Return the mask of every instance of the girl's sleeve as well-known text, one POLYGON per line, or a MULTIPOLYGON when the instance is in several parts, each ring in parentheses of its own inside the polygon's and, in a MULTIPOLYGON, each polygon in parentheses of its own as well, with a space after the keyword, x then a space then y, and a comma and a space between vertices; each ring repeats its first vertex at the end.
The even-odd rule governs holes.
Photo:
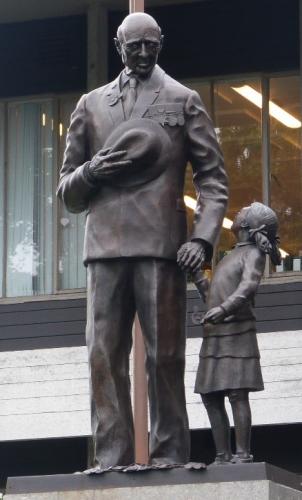
POLYGON ((209 281, 202 271, 197 271, 193 276, 193 280, 201 298, 202 298, 204 302, 206 302, 209 286, 209 281))
POLYGON ((246 254, 243 263, 243 268, 241 280, 239 285, 235 291, 220 305, 225 311, 227 316, 231 315, 245 303, 253 298, 256 292, 264 272, 265 262, 265 254, 261 253, 256 247, 251 249, 251 251, 246 254))

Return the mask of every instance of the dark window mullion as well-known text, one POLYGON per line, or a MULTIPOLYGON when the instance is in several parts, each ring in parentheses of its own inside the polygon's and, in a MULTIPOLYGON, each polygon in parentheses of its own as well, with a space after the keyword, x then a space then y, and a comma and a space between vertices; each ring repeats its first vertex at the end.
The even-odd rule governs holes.
POLYGON ((59 289, 59 246, 60 242, 59 237, 59 222, 58 218, 59 214, 58 199, 56 195, 56 191, 59 177, 60 163, 61 163, 59 141, 60 141, 59 130, 59 125, 61 122, 61 102, 62 98, 61 97, 54 100, 53 117, 53 128, 54 132, 52 137, 54 154, 53 156, 54 160, 53 169, 54 169, 53 182, 53 260, 52 264, 53 280, 53 289, 54 293, 57 293, 59 289))
POLYGON ((2 191, 3 197, 3 250, 2 269, 3 273, 2 280, 2 297, 6 297, 7 269, 7 196, 8 188, 7 184, 8 174, 7 170, 8 168, 8 104, 4 102, 4 116, 3 120, 4 132, 4 139, 3 143, 4 147, 4 168, 3 189, 2 191))
POLYGON ((271 200, 270 199, 270 128, 269 105, 269 80, 267 77, 263 77, 261 87, 262 85, 262 111, 261 115, 262 137, 262 200, 266 205, 270 205, 271 200))
MULTIPOLYGON (((261 83, 262 99, 261 125, 262 131, 262 200, 264 204, 270 206, 271 202, 271 172, 270 149, 270 126, 269 103, 270 94, 269 83, 269 77, 264 76, 261 83)), ((270 259, 266 255, 266 263, 264 276, 269 277, 272 271, 271 266, 270 259)))

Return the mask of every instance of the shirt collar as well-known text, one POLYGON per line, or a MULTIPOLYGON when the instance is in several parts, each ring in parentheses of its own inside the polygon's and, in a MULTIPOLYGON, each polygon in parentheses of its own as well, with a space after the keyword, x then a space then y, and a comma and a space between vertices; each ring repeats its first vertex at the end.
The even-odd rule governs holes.
MULTIPOLYGON (((120 89, 122 90, 124 87, 129 81, 129 80, 133 73, 133 72, 134 71, 127 67, 125 67, 120 76, 120 89)), ((149 80, 153 72, 153 70, 148 78, 144 79, 140 79, 136 74, 135 78, 137 79, 138 83, 144 85, 144 82, 149 80)))
MULTIPOLYGON (((133 73, 133 71, 128 68, 126 68, 122 71, 120 79, 120 89, 122 90, 129 81, 129 80, 133 73)), ((136 77, 138 81, 140 80, 136 77)))

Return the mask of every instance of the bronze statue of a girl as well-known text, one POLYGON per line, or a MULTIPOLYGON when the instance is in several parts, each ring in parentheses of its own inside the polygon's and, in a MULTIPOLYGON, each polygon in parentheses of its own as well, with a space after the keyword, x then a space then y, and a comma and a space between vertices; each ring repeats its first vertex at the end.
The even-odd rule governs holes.
POLYGON ((201 295, 206 301, 207 311, 203 319, 203 339, 195 387, 195 392, 200 394, 208 414, 212 429, 216 450, 215 464, 241 462, 251 462, 253 458, 250 453, 251 415, 249 400, 249 391, 260 391, 264 389, 259 358, 260 358, 256 335, 255 317, 253 313, 254 298, 265 268, 266 253, 275 265, 280 263, 280 253, 277 246, 278 241, 277 234, 278 223, 275 212, 261 203, 255 202, 239 211, 231 227, 237 239, 237 244, 219 263, 210 284, 203 275, 195 276, 195 283, 201 295), (230 426, 224 403, 226 395, 229 399, 233 414, 236 444, 236 454, 232 455, 230 436, 230 426))

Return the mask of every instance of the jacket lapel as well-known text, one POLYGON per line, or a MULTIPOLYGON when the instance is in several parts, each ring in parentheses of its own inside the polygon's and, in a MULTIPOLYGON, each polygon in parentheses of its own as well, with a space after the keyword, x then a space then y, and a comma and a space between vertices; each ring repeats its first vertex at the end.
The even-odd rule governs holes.
POLYGON ((109 86, 107 93, 107 100, 109 111, 113 124, 119 123, 124 120, 124 113, 122 103, 122 95, 119 86, 120 74, 109 86))
POLYGON ((139 118, 143 117, 147 110, 150 105, 152 105, 157 98, 160 90, 162 86, 165 73, 158 65, 156 65, 149 80, 145 83, 141 92, 140 92, 135 104, 130 118, 139 118))

